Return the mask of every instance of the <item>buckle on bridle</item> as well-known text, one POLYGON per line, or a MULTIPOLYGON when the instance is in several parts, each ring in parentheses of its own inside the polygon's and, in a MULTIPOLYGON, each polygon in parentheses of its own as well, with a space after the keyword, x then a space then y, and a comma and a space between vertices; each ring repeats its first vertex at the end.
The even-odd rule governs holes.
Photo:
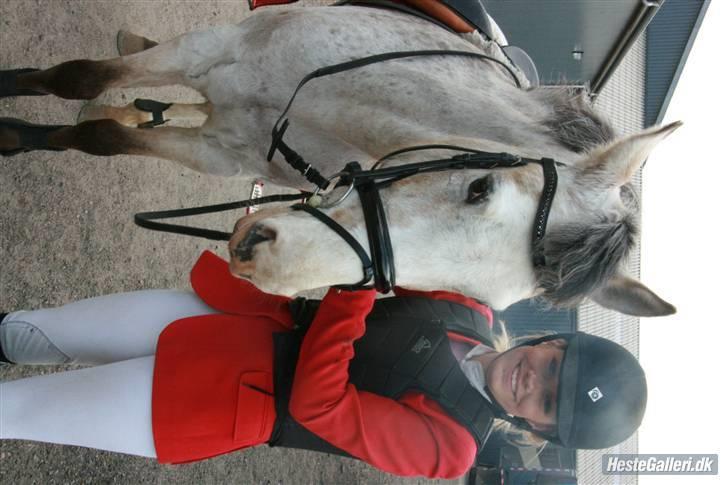
POLYGON ((318 185, 309 197, 304 202, 311 207, 325 209, 335 207, 345 200, 349 196, 356 186, 356 178, 355 173, 362 170, 358 162, 349 162, 342 171, 338 172, 326 179, 326 186, 329 186, 335 179, 340 181, 333 187, 335 189, 347 183, 349 184, 343 195, 333 201, 326 201, 320 193, 323 189, 318 185))

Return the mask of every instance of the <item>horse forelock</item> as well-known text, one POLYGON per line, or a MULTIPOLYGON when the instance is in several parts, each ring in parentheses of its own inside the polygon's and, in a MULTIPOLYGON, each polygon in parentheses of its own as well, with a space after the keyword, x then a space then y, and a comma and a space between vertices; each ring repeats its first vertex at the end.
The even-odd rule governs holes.
POLYGON ((539 284, 543 291, 541 295, 546 301, 557 307, 572 307, 579 304, 583 299, 596 290, 617 273, 621 265, 635 245, 637 239, 638 229, 634 212, 628 210, 615 216, 606 215, 591 223, 574 223, 561 225, 548 232, 542 244, 546 261, 546 265, 537 271, 539 284))
POLYGON ((606 119, 597 114, 585 91, 566 87, 559 88, 540 88, 534 91, 536 95, 543 97, 545 101, 553 107, 552 114, 542 122, 555 140, 567 149, 576 153, 585 153, 597 147, 608 143, 615 139, 615 131, 606 119))

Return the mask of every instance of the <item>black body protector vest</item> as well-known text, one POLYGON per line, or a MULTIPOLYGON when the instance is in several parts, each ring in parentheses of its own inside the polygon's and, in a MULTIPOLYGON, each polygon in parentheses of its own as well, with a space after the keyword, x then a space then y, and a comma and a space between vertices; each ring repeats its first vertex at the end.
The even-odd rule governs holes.
MULTIPOLYGON (((492 347, 491 333, 484 315, 461 304, 419 297, 395 297, 376 300, 373 309, 367 317, 365 335, 354 343, 355 354, 349 365, 350 381, 357 389, 396 399, 408 391, 419 392, 434 400, 453 418, 468 430, 481 450, 491 431, 493 419, 490 403, 469 382, 452 352, 446 332, 453 331, 492 347)), ((312 433, 296 422, 287 412, 296 364, 303 335, 318 309, 319 301, 298 299, 291 304, 297 331, 275 334, 274 380, 277 417, 269 445, 305 449, 350 456, 312 433)))

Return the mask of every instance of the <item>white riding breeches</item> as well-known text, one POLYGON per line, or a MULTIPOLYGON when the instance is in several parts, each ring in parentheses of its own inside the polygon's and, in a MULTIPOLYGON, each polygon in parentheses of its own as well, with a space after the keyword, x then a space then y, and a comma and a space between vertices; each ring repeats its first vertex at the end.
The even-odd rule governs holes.
POLYGON ((152 433, 151 410, 152 376, 157 338, 162 330, 172 321, 189 316, 216 313, 191 292, 168 290, 149 290, 110 295, 74 302, 57 308, 9 313, 0 324, 0 344, 6 356, 16 364, 82 364, 96 366, 81 369, 0 383, 0 439, 21 439, 82 446, 149 457, 156 457, 152 433))

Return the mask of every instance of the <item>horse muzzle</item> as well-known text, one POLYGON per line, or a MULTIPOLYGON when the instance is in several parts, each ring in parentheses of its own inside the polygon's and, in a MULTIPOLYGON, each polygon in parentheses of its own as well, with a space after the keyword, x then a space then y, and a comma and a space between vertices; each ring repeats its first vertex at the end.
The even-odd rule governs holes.
POLYGON ((277 237, 277 232, 264 224, 258 221, 259 217, 251 216, 247 216, 237 222, 232 236, 229 241, 228 246, 230 257, 230 271, 234 276, 249 279, 251 278, 255 270, 255 263, 253 260, 255 253, 256 246, 266 243, 274 243, 277 237))

